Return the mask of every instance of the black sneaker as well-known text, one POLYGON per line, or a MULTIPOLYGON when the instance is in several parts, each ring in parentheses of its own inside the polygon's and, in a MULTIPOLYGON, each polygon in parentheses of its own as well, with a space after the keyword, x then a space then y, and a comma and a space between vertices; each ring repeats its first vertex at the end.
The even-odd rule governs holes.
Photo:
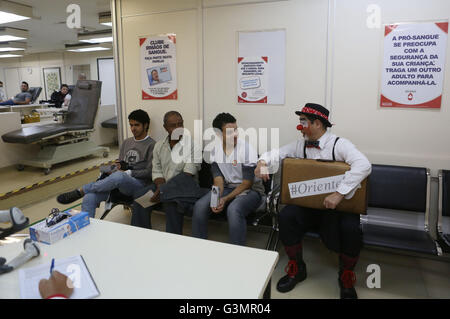
POLYGON ((296 284, 301 282, 305 280, 307 276, 306 265, 305 263, 297 264, 296 260, 290 260, 288 264, 285 269, 287 275, 283 277, 278 281, 277 286, 277 290, 282 293, 288 292, 292 290, 296 285, 296 284))
POLYGON ((356 282, 356 277, 354 272, 349 270, 339 271, 339 276, 338 280, 340 289, 340 298, 343 299, 358 299, 358 298, 354 285, 356 282))
POLYGON ((79 190, 77 189, 72 191, 58 195, 57 199, 58 203, 63 204, 68 204, 73 202, 83 197, 79 190))

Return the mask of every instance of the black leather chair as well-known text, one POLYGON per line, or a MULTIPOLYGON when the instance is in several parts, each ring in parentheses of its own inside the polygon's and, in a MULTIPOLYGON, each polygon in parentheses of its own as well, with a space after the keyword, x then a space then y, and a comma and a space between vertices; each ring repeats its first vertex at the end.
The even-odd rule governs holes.
POLYGON ((444 253, 450 253, 450 170, 439 170, 439 191, 438 214, 437 231, 438 241, 444 253))
POLYGON ((32 95, 31 101, 30 104, 34 104, 38 98, 42 90, 42 87, 30 87, 28 92, 32 95))
POLYGON ((101 81, 85 80, 79 80, 73 92, 72 98, 66 114, 64 123, 55 123, 37 126, 32 126, 13 131, 2 135, 2 140, 6 143, 28 144, 37 143, 41 145, 41 151, 35 159, 23 159, 19 165, 26 165, 44 168, 47 175, 50 171, 50 167, 54 164, 64 162, 73 159, 95 154, 107 156, 109 152, 109 148, 96 146, 89 138, 90 133, 94 130, 94 124, 97 113, 101 90, 101 81))
POLYGON ((130 210, 131 212, 133 201, 134 201, 133 197, 122 194, 119 190, 120 189, 115 189, 110 192, 110 193, 105 203, 105 209, 103 214, 100 219, 103 220, 110 212, 113 208, 119 205, 123 205, 124 208, 130 210))
POLYGON ((118 126, 117 121, 117 117, 113 117, 113 118, 106 120, 101 123, 101 126, 105 128, 112 128, 117 129, 118 126))
POLYGON ((428 168, 385 165, 372 165, 372 172, 369 179, 369 207, 367 215, 361 215, 361 222, 363 234, 363 240, 365 245, 404 250, 433 255, 440 255, 441 251, 439 246, 432 238, 429 231, 430 209, 430 173, 428 168))

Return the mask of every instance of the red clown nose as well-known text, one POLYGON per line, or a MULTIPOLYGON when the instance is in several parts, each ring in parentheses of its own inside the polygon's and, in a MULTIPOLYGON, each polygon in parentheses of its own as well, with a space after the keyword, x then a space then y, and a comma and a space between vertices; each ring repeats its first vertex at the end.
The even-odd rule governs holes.
POLYGON ((296 127, 298 131, 299 129, 299 131, 303 130, 304 126, 303 128, 303 125, 299 124, 300 125, 296 125, 298 126, 296 127))

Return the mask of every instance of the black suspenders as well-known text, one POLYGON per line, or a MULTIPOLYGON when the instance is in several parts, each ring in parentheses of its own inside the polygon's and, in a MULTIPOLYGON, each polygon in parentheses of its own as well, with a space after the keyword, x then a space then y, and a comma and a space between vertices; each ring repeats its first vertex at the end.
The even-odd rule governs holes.
MULTIPOLYGON (((338 136, 335 140, 332 153, 333 159, 333 161, 336 161, 335 156, 335 150, 336 144, 339 139, 339 138, 338 136)), ((304 159, 307 159, 306 150, 306 143, 304 143, 304 148, 303 153, 304 155, 304 159)))

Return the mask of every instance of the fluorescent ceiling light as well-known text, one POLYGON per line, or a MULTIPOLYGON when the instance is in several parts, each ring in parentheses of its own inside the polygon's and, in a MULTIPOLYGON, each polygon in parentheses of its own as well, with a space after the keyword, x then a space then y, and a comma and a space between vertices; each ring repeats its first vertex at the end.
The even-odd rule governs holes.
POLYGON ((2 0, 4 1, 0 1, 0 24, 3 24, 18 21, 29 19, 32 17, 32 7, 20 4, 15 3, 10 1, 2 0))
POLYGON ((112 27, 111 13, 109 12, 102 12, 104 13, 99 13, 99 23, 106 26, 111 27, 112 27))
POLYGON ((25 43, 17 42, 6 42, 4 43, 0 43, 0 52, 11 51, 17 51, 24 50, 26 49, 26 45, 25 43))
POLYGON ((86 52, 99 51, 110 50, 109 48, 94 46, 95 47, 83 48, 73 49, 69 49, 66 51, 77 52, 86 52))
POLYGON ((96 36, 89 36, 89 38, 81 39, 79 36, 78 39, 80 42, 93 43, 100 43, 113 42, 113 37, 111 36, 103 37, 98 35, 96 36))
POLYGON ((97 32, 81 34, 78 34, 78 41, 82 42, 91 43, 102 43, 113 42, 112 32, 110 31, 103 32, 105 31, 101 32, 97 32))
POLYGON ((75 52, 87 52, 98 51, 111 50, 112 48, 112 46, 110 44, 106 43, 107 44, 91 45, 74 45, 66 46, 66 50, 68 51, 75 52))
POLYGON ((0 42, 15 41, 21 40, 25 40, 27 38, 13 36, 9 35, 0 35, 0 42))
POLYGON ((12 54, 0 54, 0 58, 10 58, 17 57, 21 57, 24 55, 12 54))
POLYGON ((4 42, 22 40, 28 39, 29 35, 28 31, 20 29, 5 27, 1 28, 0 29, 0 42, 4 42))

